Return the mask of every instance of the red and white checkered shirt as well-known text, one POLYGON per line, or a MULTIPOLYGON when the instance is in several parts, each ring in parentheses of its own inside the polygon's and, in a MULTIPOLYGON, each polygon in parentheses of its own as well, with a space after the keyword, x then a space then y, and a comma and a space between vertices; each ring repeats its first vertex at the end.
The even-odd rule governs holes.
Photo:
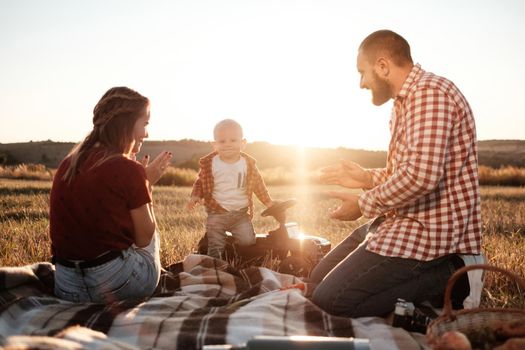
POLYGON ((386 168, 368 170, 372 175, 374 187, 360 195, 359 206, 365 218, 385 215, 386 219, 369 238, 367 250, 384 256, 410 258, 427 261, 452 253, 479 254, 481 249, 481 222, 476 135, 474 118, 468 102, 455 85, 446 79, 424 71, 419 65, 415 65, 408 76, 394 102, 390 124, 391 135, 386 168))

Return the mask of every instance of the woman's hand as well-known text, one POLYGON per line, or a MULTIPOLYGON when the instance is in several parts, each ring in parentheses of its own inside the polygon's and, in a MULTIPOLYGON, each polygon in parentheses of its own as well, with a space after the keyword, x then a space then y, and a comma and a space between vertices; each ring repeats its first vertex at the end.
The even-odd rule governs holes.
POLYGON ((164 151, 156 157, 153 161, 149 162, 150 157, 147 155, 142 159, 141 164, 145 167, 147 178, 151 185, 153 185, 158 182, 158 181, 168 166, 172 158, 172 153, 170 152, 164 151))
POLYGON ((373 187, 372 175, 356 163, 351 161, 341 160, 340 164, 329 166, 321 169, 320 182, 324 184, 337 185, 349 188, 364 188, 368 189, 373 187))

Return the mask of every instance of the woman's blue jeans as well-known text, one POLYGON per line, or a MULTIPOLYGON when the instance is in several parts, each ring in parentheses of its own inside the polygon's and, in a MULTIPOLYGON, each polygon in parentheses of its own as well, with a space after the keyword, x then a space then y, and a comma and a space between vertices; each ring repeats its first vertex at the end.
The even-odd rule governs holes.
POLYGON ((417 303, 429 300, 443 300, 443 295, 448 279, 455 270, 451 260, 452 255, 445 256, 431 261, 421 261, 410 259, 381 256, 366 250, 366 236, 369 232, 373 232, 383 219, 379 218, 358 228, 324 257, 312 272, 310 278, 312 282, 319 283, 312 296, 313 302, 330 314, 348 317, 383 316, 392 311, 398 298, 417 303))
POLYGON ((62 299, 75 302, 88 302, 107 303, 135 298, 142 298, 151 296, 159 281, 161 268, 159 250, 160 246, 158 232, 155 232, 149 245, 143 248, 133 246, 122 252, 123 256, 98 266, 84 269, 71 268, 56 264, 55 279, 55 295, 62 299))

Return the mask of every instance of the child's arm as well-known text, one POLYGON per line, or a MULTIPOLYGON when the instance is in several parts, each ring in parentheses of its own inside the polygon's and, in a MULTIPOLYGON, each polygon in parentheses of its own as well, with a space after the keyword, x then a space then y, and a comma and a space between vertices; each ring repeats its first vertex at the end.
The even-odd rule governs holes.
POLYGON ((186 207, 188 211, 189 210, 193 210, 197 204, 202 204, 203 191, 202 186, 202 182, 201 177, 202 169, 200 169, 196 180, 193 185, 193 188, 191 193, 191 197, 186 207))
POLYGON ((257 167, 255 165, 254 167, 254 185, 253 189, 254 193, 259 200, 267 207, 271 207, 274 203, 265 184, 264 180, 257 167))

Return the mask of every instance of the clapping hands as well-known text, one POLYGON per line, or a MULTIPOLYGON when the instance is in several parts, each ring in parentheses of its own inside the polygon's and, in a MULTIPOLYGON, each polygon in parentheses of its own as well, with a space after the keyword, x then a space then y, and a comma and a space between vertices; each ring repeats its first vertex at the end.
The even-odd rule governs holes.
POLYGON ((324 184, 337 185, 349 188, 369 188, 373 187, 372 178, 370 174, 358 164, 354 162, 343 160, 341 160, 339 164, 329 166, 321 169, 321 174, 319 178, 320 182, 324 184))
POLYGON ((325 194, 329 197, 341 200, 341 202, 339 206, 330 212, 330 218, 339 220, 344 221, 352 221, 356 220, 362 216, 362 213, 359 206, 358 202, 359 196, 349 193, 332 191, 325 194))
MULTIPOLYGON (((373 187, 373 182, 370 174, 358 164, 350 161, 343 160, 338 164, 326 167, 321 170, 321 174, 319 179, 322 184, 337 185, 352 189, 361 188, 365 189, 373 187)), ((340 205, 330 212, 330 217, 339 220, 347 220, 351 221, 356 220, 362 216, 358 201, 359 197, 355 194, 332 191, 325 194, 329 197, 341 200, 340 205)))
POLYGON ((150 163, 150 156, 148 155, 144 156, 140 162, 144 167, 146 171, 147 177, 151 185, 156 184, 168 166, 172 158, 172 153, 165 151, 160 154, 152 161, 150 163))

